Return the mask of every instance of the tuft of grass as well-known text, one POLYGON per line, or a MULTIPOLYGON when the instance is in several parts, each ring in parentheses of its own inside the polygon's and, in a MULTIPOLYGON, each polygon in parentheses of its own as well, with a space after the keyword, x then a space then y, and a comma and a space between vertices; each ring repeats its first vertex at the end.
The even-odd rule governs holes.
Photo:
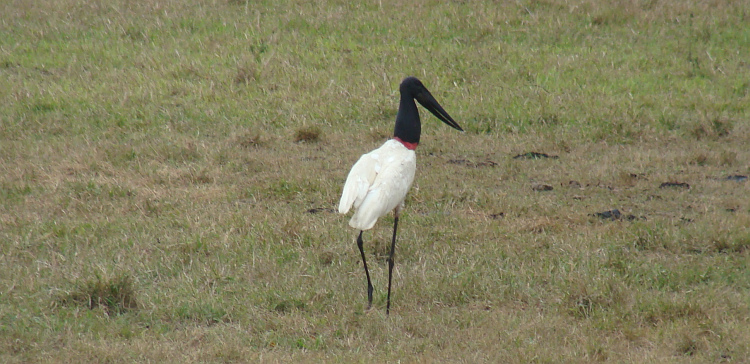
POLYGON ((321 137, 321 131, 319 127, 315 126, 306 126, 308 127, 303 127, 296 130, 294 138, 294 142, 318 142, 321 137))
POLYGON ((697 355, 700 351, 704 350, 704 346, 703 342, 699 340, 692 335, 685 333, 682 337, 676 344, 676 353, 679 355, 689 356, 693 356, 697 355))
POLYGON ((124 274, 108 278, 104 278, 99 275, 92 279, 77 284, 71 292, 63 294, 56 299, 58 303, 64 305, 77 305, 91 309, 95 309, 100 307, 110 314, 119 315, 139 308, 136 296, 136 292, 131 276, 124 274))
POLYGON ((694 302, 689 302, 672 299, 663 299, 665 298, 654 301, 649 301, 644 304, 641 312, 646 322, 652 325, 664 325, 682 319, 706 319, 706 312, 694 302))
POLYGON ((262 134, 255 132, 246 132, 236 137, 235 138, 235 142, 242 147, 250 149, 255 148, 259 148, 267 145, 268 141, 262 134))
POLYGON ((319 263, 323 266, 329 266, 333 264, 334 260, 336 257, 335 253, 334 253, 330 251, 326 251, 319 254, 319 263))
POLYGON ((702 121, 694 123, 690 131, 691 135, 698 140, 705 139, 718 140, 716 139, 728 137, 732 132, 735 123, 733 121, 719 118, 715 118, 708 121, 702 121))
POLYGON ((236 74, 234 78, 234 83, 244 85, 249 85, 255 82, 259 81, 260 75, 260 71, 255 66, 251 65, 247 65, 238 67, 236 74))
POLYGON ((302 301, 298 299, 293 299, 289 298, 285 299, 277 298, 272 301, 270 305, 273 311, 280 313, 289 313, 293 311, 304 310, 307 305, 302 301))
POLYGON ((197 304, 193 305, 183 304, 176 308, 174 314, 175 318, 182 320, 186 320, 209 325, 228 322, 230 321, 227 313, 223 308, 208 304, 197 304))

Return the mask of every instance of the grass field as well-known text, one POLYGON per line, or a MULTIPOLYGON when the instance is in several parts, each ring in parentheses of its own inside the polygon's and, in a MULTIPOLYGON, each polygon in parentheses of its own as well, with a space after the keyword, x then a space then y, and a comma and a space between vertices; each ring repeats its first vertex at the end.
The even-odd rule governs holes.
POLYGON ((0 362, 541 362, 748 362, 750 350, 750 181, 737 176, 750 176, 750 3, 743 1, 582 0, 456 1, 353 1, 143 0, 18 0, 0 5, 0 362), (391 316, 385 316, 386 259, 393 217, 385 217, 364 237, 376 291, 374 309, 366 310, 365 279, 349 219, 334 212, 348 170, 360 155, 380 145, 392 133, 401 78, 417 75, 466 132, 453 131, 424 111, 417 176, 400 221, 391 316), (619 219, 595 215, 617 208, 619 219), (549 154, 550 158, 530 158, 532 152, 549 154))

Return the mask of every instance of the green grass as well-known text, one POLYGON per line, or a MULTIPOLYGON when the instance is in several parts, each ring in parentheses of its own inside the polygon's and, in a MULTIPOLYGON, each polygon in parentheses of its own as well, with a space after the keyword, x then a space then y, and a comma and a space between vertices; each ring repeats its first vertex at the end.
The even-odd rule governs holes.
POLYGON ((0 5, 0 232, 0 362, 555 362, 740 362, 750 355, 749 182, 726 180, 727 175, 750 175, 747 136, 750 132, 749 6, 743 2, 655 1, 386 2, 119 1, 66 1, 6 2, 0 5), (334 212, 347 172, 359 156, 381 144, 392 132, 401 78, 417 75, 467 132, 458 134, 425 112, 417 175, 399 226, 391 316, 384 316, 391 215, 364 236, 375 287, 373 310, 366 310, 365 280, 349 219, 334 212), (618 208, 624 218, 606 221, 593 214, 618 208), (535 151, 559 158, 513 159, 535 151), (663 182, 688 183, 690 188, 659 188, 663 182), (533 190, 540 183, 553 190, 533 190))

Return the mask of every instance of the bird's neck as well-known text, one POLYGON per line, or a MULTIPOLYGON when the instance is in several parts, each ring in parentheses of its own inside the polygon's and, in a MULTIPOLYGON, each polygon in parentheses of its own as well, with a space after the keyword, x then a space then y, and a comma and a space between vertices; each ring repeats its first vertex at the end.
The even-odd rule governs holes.
POLYGON ((420 141, 421 127, 420 119, 418 110, 413 98, 414 97, 401 95, 401 97, 394 130, 394 139, 398 140, 408 148, 413 150, 420 141), (407 144, 413 144, 413 148, 410 148, 407 144))
POLYGON ((414 150, 417 148, 418 144, 419 143, 407 142, 396 136, 393 139, 399 142, 403 145, 408 149, 410 150, 414 150))

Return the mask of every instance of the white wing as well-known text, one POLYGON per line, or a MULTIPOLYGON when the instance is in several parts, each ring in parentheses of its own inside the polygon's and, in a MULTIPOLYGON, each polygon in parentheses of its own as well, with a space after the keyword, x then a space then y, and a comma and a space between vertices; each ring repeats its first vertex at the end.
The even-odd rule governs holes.
POLYGON ((416 168, 416 157, 414 151, 407 149, 397 141, 389 141, 381 147, 367 154, 363 155, 353 167, 347 179, 338 212, 345 213, 353 206, 356 211, 349 223, 352 227, 362 230, 367 230, 373 227, 378 218, 399 206, 404 200, 413 181, 416 168))
POLYGON ((349 173, 343 189, 342 196, 339 205, 339 213, 344 214, 348 212, 353 205, 356 209, 361 204, 374 180, 380 167, 377 158, 376 150, 367 154, 362 155, 352 168, 349 173))

